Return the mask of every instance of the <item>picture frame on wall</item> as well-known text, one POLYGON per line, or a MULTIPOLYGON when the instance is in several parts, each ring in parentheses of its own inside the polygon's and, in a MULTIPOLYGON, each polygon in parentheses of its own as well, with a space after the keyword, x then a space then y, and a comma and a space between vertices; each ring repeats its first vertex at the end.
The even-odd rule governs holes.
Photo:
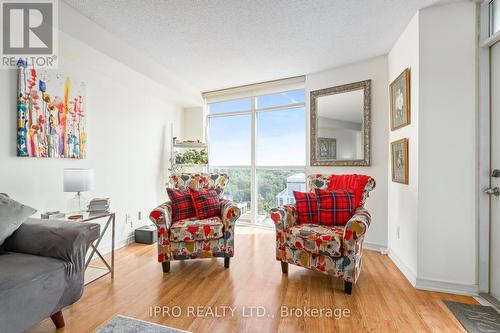
POLYGON ((398 140, 391 143, 391 154, 392 176, 392 181, 394 182, 409 185, 409 167, 408 148, 408 144, 409 140, 405 137, 404 139, 398 140))
POLYGON ((319 159, 324 160, 332 160, 336 159, 336 139, 334 138, 320 137, 318 139, 318 155, 319 159))
POLYGON ((406 68, 390 85, 389 89, 390 101, 390 110, 391 130, 393 131, 408 125, 411 123, 411 113, 410 100, 411 96, 410 85, 410 69, 406 68))
POLYGON ((17 156, 32 158, 54 158, 85 159, 87 154, 86 107, 86 84, 72 76, 41 68, 28 67, 27 62, 21 59, 18 62, 17 119, 16 125, 17 135, 16 145, 17 151, 17 156))

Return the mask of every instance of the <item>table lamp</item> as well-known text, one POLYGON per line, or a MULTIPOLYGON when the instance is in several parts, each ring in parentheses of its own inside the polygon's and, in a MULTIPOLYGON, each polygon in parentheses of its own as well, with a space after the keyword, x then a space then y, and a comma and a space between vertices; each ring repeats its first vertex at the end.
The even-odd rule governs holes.
POLYGON ((83 211, 86 205, 84 196, 81 193, 93 190, 94 184, 94 169, 76 168, 68 168, 64 170, 64 192, 76 192, 75 197, 71 201, 70 206, 75 207, 79 211, 83 211))

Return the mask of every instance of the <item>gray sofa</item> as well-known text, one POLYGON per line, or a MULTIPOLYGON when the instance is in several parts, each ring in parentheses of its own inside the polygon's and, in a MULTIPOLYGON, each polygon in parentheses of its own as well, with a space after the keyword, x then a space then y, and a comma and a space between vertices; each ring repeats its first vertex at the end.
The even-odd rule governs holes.
POLYGON ((77 301, 83 293, 85 256, 91 243, 98 238, 100 228, 99 224, 43 220, 30 218, 19 227, 3 244, 0 255, 0 333, 14 333, 23 332, 40 321, 51 317, 57 329, 64 326, 61 309, 77 301))

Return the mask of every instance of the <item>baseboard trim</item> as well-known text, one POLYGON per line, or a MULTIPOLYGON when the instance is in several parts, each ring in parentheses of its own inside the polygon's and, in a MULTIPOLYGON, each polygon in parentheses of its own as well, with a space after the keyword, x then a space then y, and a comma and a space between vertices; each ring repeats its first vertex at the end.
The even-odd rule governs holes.
POLYGON ((376 243, 368 242, 365 241, 363 244, 363 249, 366 250, 376 251, 382 253, 382 254, 386 254, 388 250, 387 246, 385 245, 380 244, 376 243))
MULTIPOLYGON (((134 242, 134 235, 132 232, 132 234, 128 236, 128 237, 121 240, 115 241, 115 250, 126 246, 134 242)), ((103 255, 107 254, 111 252, 111 245, 107 245, 100 248, 99 249, 100 253, 103 255)))
POLYGON ((417 279, 416 275, 390 248, 388 254, 389 257, 410 283, 411 285, 415 287, 417 279))
POLYGON ((461 295, 474 296, 479 295, 479 285, 469 285, 446 281, 436 280, 418 277, 416 275, 393 251, 389 249, 389 257, 406 278, 410 283, 413 286, 417 289, 431 291, 449 293, 461 295))
POLYGON ((446 281, 435 280, 423 278, 417 278, 415 288, 423 290, 442 292, 462 295, 473 296, 479 296, 479 287, 477 284, 473 285, 464 284, 446 281))

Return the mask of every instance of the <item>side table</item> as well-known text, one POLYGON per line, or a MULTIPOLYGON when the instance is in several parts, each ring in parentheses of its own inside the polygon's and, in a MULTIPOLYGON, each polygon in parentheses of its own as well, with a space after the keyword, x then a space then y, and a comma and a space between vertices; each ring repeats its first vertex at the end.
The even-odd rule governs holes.
POLYGON ((99 237, 91 246, 92 251, 85 263, 86 276, 85 279, 85 285, 109 274, 112 280, 114 277, 114 259, 115 237, 115 212, 99 212, 95 213, 85 212, 74 212, 65 216, 65 220, 76 222, 88 222, 100 219, 107 219, 107 220, 103 227, 99 237), (98 247, 111 224, 111 263, 108 262, 103 256, 98 249, 98 247), (102 267, 90 265, 90 263, 96 254, 106 267, 102 267), (82 215, 82 218, 75 220, 69 220, 69 217, 74 215, 82 215))

